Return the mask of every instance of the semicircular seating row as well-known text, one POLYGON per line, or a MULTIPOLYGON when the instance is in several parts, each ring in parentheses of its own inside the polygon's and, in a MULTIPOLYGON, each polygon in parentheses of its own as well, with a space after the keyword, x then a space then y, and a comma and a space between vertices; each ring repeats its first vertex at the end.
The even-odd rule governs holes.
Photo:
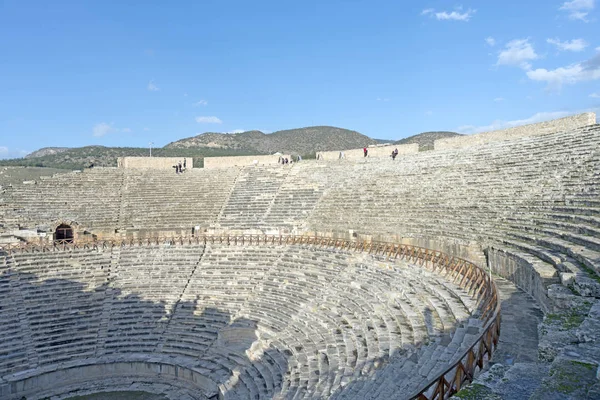
POLYGON ((85 226, 113 232, 117 229, 160 229, 179 228, 186 232, 194 226, 211 227, 228 231, 261 230, 265 232, 350 232, 369 235, 388 235, 478 243, 515 256, 530 267, 512 271, 519 286, 534 296, 544 309, 551 309, 545 287, 561 282, 583 295, 600 297, 600 239, 600 124, 575 130, 488 144, 462 149, 425 152, 403 156, 396 160, 369 159, 359 162, 301 162, 291 166, 272 166, 190 171, 177 177, 170 172, 99 169, 42 180, 36 185, 22 185, 8 189, 0 203, 0 215, 6 223, 30 228, 61 219, 77 221, 85 226))
POLYGON ((15 254, 2 258, 0 284, 0 385, 73 364, 85 359, 89 363, 132 359, 141 354, 167 359, 176 364, 191 365, 218 385, 225 398, 364 398, 380 391, 380 398, 392 398, 390 393, 406 395, 443 368, 473 341, 480 329, 476 302, 458 286, 427 270, 399 261, 390 261, 360 253, 297 245, 281 246, 272 245, 248 246, 204 245, 122 247, 109 250, 84 250, 15 254))

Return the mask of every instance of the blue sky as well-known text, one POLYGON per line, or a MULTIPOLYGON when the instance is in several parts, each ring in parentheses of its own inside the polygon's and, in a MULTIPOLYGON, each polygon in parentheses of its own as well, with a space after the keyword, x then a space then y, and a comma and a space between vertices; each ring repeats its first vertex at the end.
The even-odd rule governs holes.
POLYGON ((584 111, 600 111, 600 11, 596 0, 545 1, 412 1, 307 0, 299 2, 275 1, 95 1, 55 1, 1 0, 0 11, 0 158, 15 157, 46 146, 76 146, 92 145, 146 147, 151 140, 157 146, 208 131, 227 132, 256 129, 266 132, 315 125, 331 125, 355 130, 375 138, 398 139, 429 130, 451 130, 470 133, 550 119, 584 111))

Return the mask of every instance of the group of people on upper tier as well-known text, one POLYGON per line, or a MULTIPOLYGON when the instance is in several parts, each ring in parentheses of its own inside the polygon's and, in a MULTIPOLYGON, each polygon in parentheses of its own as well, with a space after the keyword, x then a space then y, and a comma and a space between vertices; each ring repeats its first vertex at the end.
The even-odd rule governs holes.
MULTIPOLYGON (((278 164, 282 164, 284 165, 288 164, 292 164, 294 161, 293 157, 287 158, 289 157, 281 157, 280 155, 278 162, 278 164)), ((302 158, 299 154, 296 158, 296 162, 298 162, 302 160, 302 158)))
POLYGON ((176 172, 176 174, 178 174, 182 173, 186 170, 187 164, 186 158, 183 159, 183 164, 180 160, 177 164, 172 167, 175 168, 176 172))

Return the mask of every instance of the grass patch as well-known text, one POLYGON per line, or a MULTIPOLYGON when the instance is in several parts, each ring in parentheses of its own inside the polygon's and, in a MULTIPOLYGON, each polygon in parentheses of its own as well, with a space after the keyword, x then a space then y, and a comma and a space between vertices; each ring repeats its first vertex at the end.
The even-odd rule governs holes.
POLYGON ((475 383, 468 386, 462 389, 452 397, 465 400, 474 400, 487 399, 489 400, 496 399, 500 400, 501 398, 493 394, 490 389, 483 385, 475 383))

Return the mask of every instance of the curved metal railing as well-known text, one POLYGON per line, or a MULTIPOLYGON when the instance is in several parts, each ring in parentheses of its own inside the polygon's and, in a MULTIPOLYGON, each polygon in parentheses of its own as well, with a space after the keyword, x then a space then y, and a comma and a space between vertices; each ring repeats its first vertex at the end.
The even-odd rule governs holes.
POLYGON ((491 277, 481 268, 466 260, 446 254, 440 251, 410 245, 373 241, 361 241, 314 236, 240 235, 202 235, 198 236, 161 237, 141 239, 124 239, 61 241, 38 243, 28 243, 10 244, 0 247, 9 254, 22 252, 29 253, 55 251, 66 251, 80 249, 101 249, 126 246, 204 244, 253 245, 265 244, 278 245, 300 244, 334 248, 343 250, 363 252, 387 257, 391 259, 402 259, 429 269, 456 283, 477 299, 480 318, 483 322, 483 329, 473 344, 458 357, 453 364, 438 374, 419 390, 409 396, 410 399, 427 400, 440 400, 448 398, 457 392, 466 384, 472 381, 477 368, 482 368, 491 357, 497 345, 500 331, 500 306, 497 289, 491 277))

